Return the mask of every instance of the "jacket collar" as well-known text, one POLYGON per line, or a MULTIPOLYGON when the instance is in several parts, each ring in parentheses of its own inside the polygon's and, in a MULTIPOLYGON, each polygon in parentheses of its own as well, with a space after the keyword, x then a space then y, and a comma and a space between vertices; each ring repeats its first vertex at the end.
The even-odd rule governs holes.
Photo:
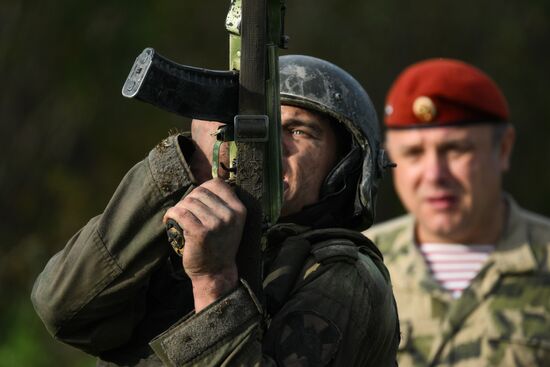
POLYGON ((531 241, 528 225, 524 215, 522 215, 522 210, 517 204, 509 195, 504 195, 508 206, 508 213, 506 225, 500 239, 496 245, 496 250, 493 254, 492 258, 494 259, 496 268, 501 274, 512 273, 521 273, 535 270, 538 266, 537 262, 533 253, 531 241))
POLYGON ((410 289, 413 289, 419 286, 427 292, 446 303, 451 301, 451 297, 439 284, 433 277, 423 256, 415 241, 415 221, 413 216, 409 214, 403 218, 404 222, 402 229, 395 238, 392 247, 392 253, 385 255, 384 261, 389 264, 393 261, 392 256, 399 259, 398 265, 390 266, 393 282, 397 286, 410 289))

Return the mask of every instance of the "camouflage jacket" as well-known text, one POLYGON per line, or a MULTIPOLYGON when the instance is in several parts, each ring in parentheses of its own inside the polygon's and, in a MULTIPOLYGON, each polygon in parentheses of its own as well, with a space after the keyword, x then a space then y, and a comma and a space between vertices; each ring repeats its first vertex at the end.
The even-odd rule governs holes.
POLYGON ((391 275, 400 316, 402 338, 398 353, 398 359, 400 367, 417 366, 526 366, 550 366, 550 220, 523 210, 509 197, 509 215, 505 231, 488 261, 461 296, 455 300, 435 281, 414 241, 414 219, 409 215, 378 225, 364 233, 380 247, 391 275))
POLYGON ((399 338, 397 314, 388 274, 377 249, 358 232, 337 229, 311 230, 291 224, 279 224, 268 232, 264 266, 265 307, 259 304, 244 281, 234 290, 199 313, 194 314, 191 284, 182 269, 181 260, 168 245, 162 219, 164 212, 195 185, 184 154, 192 150, 192 143, 184 138, 170 137, 152 150, 148 157, 130 170, 124 178, 102 214, 90 220, 47 265, 36 281, 32 295, 35 308, 51 334, 58 339, 99 357, 99 366, 251 366, 255 365, 330 366, 393 366, 399 338))

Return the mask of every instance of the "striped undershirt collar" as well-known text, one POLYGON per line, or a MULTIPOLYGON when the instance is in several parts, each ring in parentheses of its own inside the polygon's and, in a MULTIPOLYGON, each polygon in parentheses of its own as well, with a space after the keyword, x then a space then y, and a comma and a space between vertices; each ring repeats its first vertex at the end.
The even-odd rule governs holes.
POLYGON ((495 245, 489 244, 455 244, 425 243, 418 246, 435 280, 446 290, 450 292, 455 299, 461 296, 464 289, 468 287, 473 279, 481 269, 490 255, 495 250, 495 245))

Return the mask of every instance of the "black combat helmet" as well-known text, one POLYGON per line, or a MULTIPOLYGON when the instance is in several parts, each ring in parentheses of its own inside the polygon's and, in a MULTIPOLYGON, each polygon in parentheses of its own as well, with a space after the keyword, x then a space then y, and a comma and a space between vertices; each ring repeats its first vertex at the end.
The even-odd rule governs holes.
POLYGON ((338 123, 342 123, 353 138, 349 150, 327 176, 322 186, 320 201, 304 209, 310 222, 313 217, 322 218, 318 226, 323 226, 327 223, 342 225, 349 227, 369 227, 374 220, 375 202, 379 181, 383 169, 389 163, 380 145, 380 131, 376 112, 368 95, 358 82, 348 73, 334 64, 314 57, 299 55, 286 55, 279 58, 281 104, 305 108, 327 114, 338 123))

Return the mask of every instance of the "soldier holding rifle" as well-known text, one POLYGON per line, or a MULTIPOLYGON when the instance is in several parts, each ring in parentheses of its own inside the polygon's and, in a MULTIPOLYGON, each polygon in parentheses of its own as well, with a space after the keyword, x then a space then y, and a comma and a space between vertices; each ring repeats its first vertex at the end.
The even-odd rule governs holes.
MULTIPOLYGON (((229 184, 219 178, 211 179, 212 148, 220 122, 192 120, 192 140, 180 135, 170 136, 151 151, 146 159, 136 165, 127 173, 102 214, 91 219, 46 266, 35 285, 32 296, 35 307, 50 332, 58 339, 99 357, 99 365, 140 366, 234 365, 301 366, 393 366, 399 337, 398 320, 389 277, 377 248, 353 228, 365 228, 372 223, 377 185, 385 161, 380 150, 377 118, 369 98, 358 82, 347 73, 329 62, 306 56, 283 56, 280 60, 280 92, 282 107, 282 173, 284 196, 281 219, 264 234, 262 244, 263 300, 259 300, 240 276, 236 256, 248 212, 229 184), (180 258, 167 243, 164 223, 171 218, 183 228, 185 241, 180 258)), ((222 145, 219 159, 221 177, 228 166, 222 145)))

